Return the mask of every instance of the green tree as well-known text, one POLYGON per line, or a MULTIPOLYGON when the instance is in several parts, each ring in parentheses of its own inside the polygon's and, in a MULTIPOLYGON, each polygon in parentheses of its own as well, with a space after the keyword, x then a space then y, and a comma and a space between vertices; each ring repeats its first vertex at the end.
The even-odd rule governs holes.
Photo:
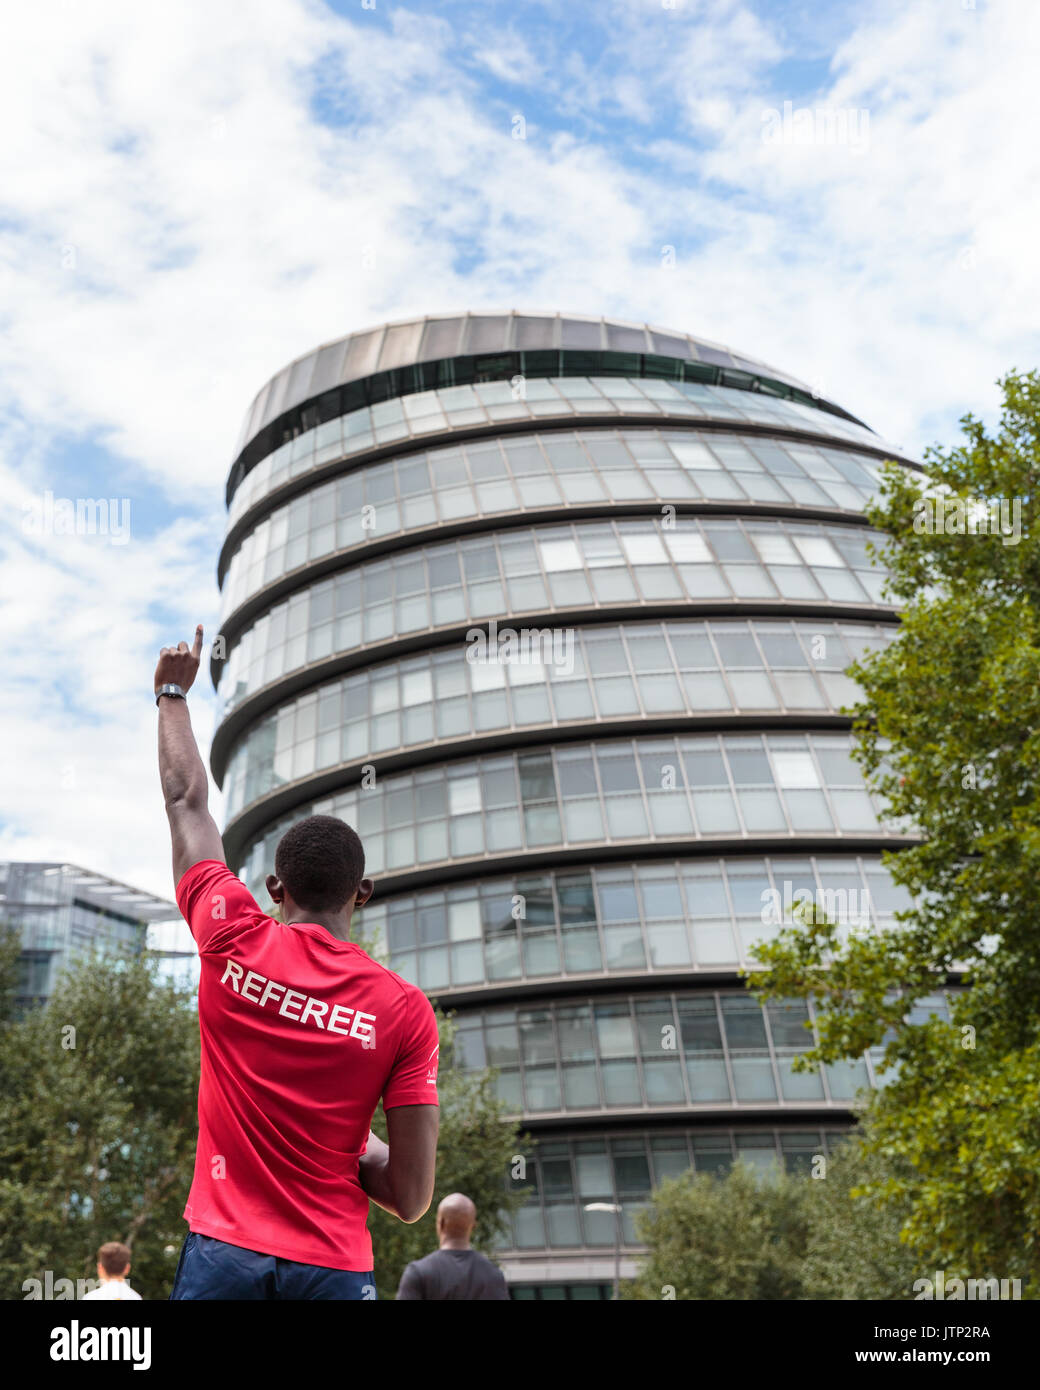
POLYGON ((1022 1277, 1028 1297, 1040 1295, 1040 943, 1036 907, 1040 868, 1040 533, 1034 518, 1040 460, 1040 374, 1006 376, 1001 419, 995 435, 970 415, 963 418, 964 441, 953 448, 928 450, 923 478, 890 463, 870 521, 889 537, 878 551, 904 615, 897 641, 851 669, 864 691, 854 714, 860 760, 869 781, 887 804, 893 823, 915 828, 922 841, 886 857, 893 876, 915 899, 893 930, 844 941, 836 924, 809 915, 757 950, 766 970, 751 982, 758 997, 814 996, 817 1004, 820 1043, 803 1056, 803 1066, 852 1056, 885 1041, 888 1083, 871 1104, 870 1150, 889 1165, 868 1184, 875 1194, 905 1206, 904 1235, 923 1265, 961 1277, 1022 1277), (969 989, 955 996, 951 1021, 910 1025, 909 1004, 932 993, 960 970, 969 989), (979 515, 1005 520, 1007 535, 981 530, 979 515))
MULTIPOLYGON (((868 1119, 829 1155, 819 1177, 807 1180, 808 1229, 801 1274, 803 1298, 811 1300, 905 1300, 913 1297, 913 1281, 928 1271, 900 1235, 910 1207, 906 1196, 892 1201, 876 1194, 893 1173, 893 1162, 871 1149, 870 1123, 868 1119)), ((912 1170, 905 1175, 912 1182, 912 1170)))
POLYGON ((180 1245, 185 1230, 181 1212, 191 1178, 196 1130, 195 1104, 199 1063, 197 1018, 190 993, 160 981, 148 959, 125 961, 102 958, 84 963, 62 979, 47 1004, 0 1028, 0 1297, 24 1299, 23 1282, 30 1279, 93 1278, 95 1251, 105 1240, 120 1239, 133 1249, 133 1286, 146 1298, 167 1297, 175 1265, 165 1248, 180 1245))
POLYGON ((763 1174, 740 1164, 723 1177, 689 1173, 661 1184, 636 1226, 649 1249, 638 1278, 622 1284, 621 1295, 625 1299, 752 1300, 903 1300, 913 1297, 913 1283, 924 1268, 899 1235, 905 1213, 898 1203, 871 1195, 871 1185, 890 1177, 889 1164, 870 1151, 864 1131, 851 1134, 824 1162, 819 1155, 809 1172, 763 1174))
POLYGON ((654 1192, 650 1206, 637 1217, 637 1233, 649 1250, 638 1278, 621 1283, 621 1298, 640 1300, 671 1298, 683 1300, 794 1300, 802 1296, 802 1266, 808 1233, 808 1180, 779 1172, 767 1181, 745 1164, 739 1163, 723 1178, 691 1172, 664 1181, 654 1192))
POLYGON ((5 922, 0 922, 0 1030, 14 1020, 16 1015, 16 1000, 19 979, 21 946, 19 933, 5 922))
MULTIPOLYGON (((441 1044, 439 1080, 440 1123, 435 1190, 430 1210, 417 1223, 405 1224, 371 1203, 368 1223, 372 1238, 377 1289, 380 1298, 393 1299, 406 1264, 437 1249, 436 1206, 444 1196, 458 1190, 473 1199, 479 1213, 472 1246, 492 1258, 495 1239, 506 1230, 509 1214, 524 1202, 523 1190, 506 1185, 505 1176, 524 1148, 516 1124, 505 1119, 505 1105, 494 1095, 494 1073, 490 1070, 467 1072, 456 1065, 454 1042, 455 1028, 451 1017, 436 1010, 441 1044)), ((372 1127, 385 1139, 385 1126, 380 1108, 372 1127)))

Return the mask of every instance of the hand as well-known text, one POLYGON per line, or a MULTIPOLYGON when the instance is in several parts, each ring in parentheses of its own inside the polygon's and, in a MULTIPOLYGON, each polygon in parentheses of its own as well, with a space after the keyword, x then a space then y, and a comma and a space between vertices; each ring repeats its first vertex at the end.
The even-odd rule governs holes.
POLYGON ((194 643, 191 650, 183 640, 175 647, 161 649, 154 677, 154 691, 157 695, 161 687, 166 684, 176 684, 187 693, 193 683, 199 668, 203 638, 203 627, 200 623, 196 629, 194 643))

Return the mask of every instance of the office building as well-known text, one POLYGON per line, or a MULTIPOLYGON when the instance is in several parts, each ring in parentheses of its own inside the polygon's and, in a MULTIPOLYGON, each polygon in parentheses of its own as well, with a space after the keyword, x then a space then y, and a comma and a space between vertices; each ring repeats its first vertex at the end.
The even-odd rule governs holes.
POLYGON ((148 943, 149 930, 178 916, 175 904, 92 871, 64 863, 0 862, 0 920, 18 932, 21 944, 16 1004, 21 1009, 44 1004, 55 989, 62 972, 80 960, 95 953, 129 956, 141 955, 148 943))
POLYGON ((219 563, 225 655, 212 666, 222 707, 211 762, 226 795, 228 859, 259 895, 283 829, 307 813, 336 813, 360 830, 378 891, 362 918, 385 941, 392 965, 457 1014, 461 1064, 498 1067, 500 1093, 539 1143, 526 1168, 527 1199, 499 1256, 517 1297, 598 1298, 612 1281, 618 1216, 624 1275, 640 1249, 634 1222, 655 1182, 690 1168, 720 1173, 737 1160, 804 1169, 849 1125, 855 1091, 874 1082, 873 1058, 804 1075, 791 1065, 810 1040, 811 1007, 800 1001, 760 1008, 737 974, 806 894, 850 931, 878 928, 904 903, 881 866, 880 851, 906 843, 902 828, 885 823, 851 756, 849 661, 890 641, 898 619, 868 554, 864 510, 883 459, 902 455, 844 409, 779 370, 684 333, 604 318, 488 312, 390 323, 336 340, 290 364, 263 387, 249 411, 227 481, 228 527, 219 563))

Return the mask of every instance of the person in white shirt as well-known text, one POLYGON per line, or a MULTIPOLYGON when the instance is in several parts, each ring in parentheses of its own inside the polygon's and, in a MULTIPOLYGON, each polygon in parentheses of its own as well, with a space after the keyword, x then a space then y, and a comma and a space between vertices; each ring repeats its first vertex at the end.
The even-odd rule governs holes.
POLYGON ((97 1267, 98 1287, 85 1294, 83 1301, 90 1300, 141 1300, 141 1295, 132 1289, 126 1281, 130 1268, 131 1251, 126 1245, 114 1241, 101 1245, 97 1255, 97 1267))

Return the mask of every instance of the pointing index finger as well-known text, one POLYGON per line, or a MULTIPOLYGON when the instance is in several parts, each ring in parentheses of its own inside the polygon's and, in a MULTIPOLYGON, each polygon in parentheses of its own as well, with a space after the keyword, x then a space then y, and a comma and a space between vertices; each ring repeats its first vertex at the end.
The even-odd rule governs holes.
POLYGON ((192 649, 191 654, 197 661, 201 657, 203 638, 203 627, 200 623, 196 629, 195 637, 192 649))

